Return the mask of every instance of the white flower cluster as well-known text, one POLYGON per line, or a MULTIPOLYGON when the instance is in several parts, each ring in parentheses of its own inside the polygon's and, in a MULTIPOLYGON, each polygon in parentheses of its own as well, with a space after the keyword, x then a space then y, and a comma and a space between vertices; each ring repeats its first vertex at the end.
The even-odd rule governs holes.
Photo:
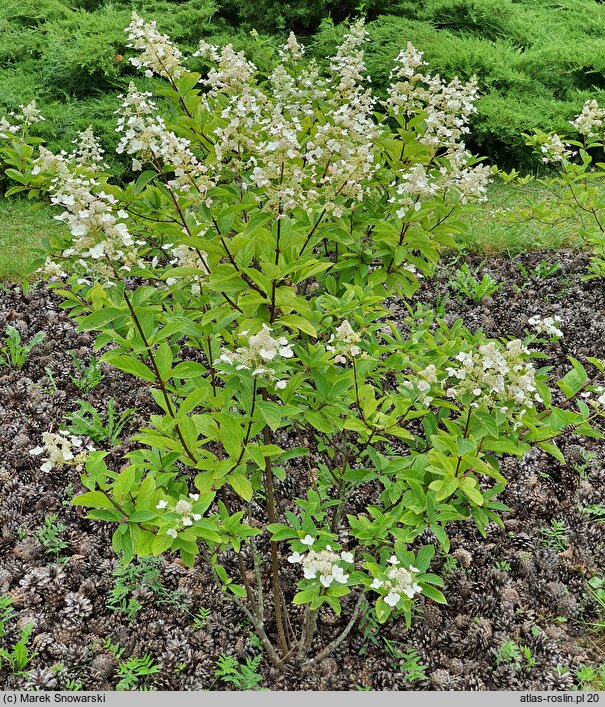
POLYGON ((326 349, 337 354, 333 359, 335 363, 346 363, 347 358, 353 358, 360 355, 362 349, 357 345, 361 340, 360 335, 354 331, 348 320, 344 320, 336 329, 334 334, 330 336, 329 342, 326 346, 326 349))
POLYGON ((101 260, 110 259, 119 268, 128 271, 138 260, 136 246, 146 244, 142 241, 135 241, 124 221, 128 219, 127 212, 117 208, 117 199, 104 191, 101 185, 95 180, 72 172, 66 164, 58 164, 55 178, 51 182, 51 202, 64 208, 63 213, 55 218, 67 224, 74 238, 73 246, 63 252, 64 257, 78 256, 78 263, 85 270, 89 269, 89 260, 96 261, 94 269, 103 272, 111 280, 115 274, 109 262, 101 264, 101 260))
POLYGON ((395 115, 402 115, 407 120, 420 115, 424 120, 424 131, 418 138, 419 142, 439 152, 444 164, 438 169, 429 169, 421 164, 399 169, 395 180, 389 185, 396 192, 389 202, 399 204, 398 217, 405 218, 408 209, 420 210, 423 201, 445 193, 451 189, 457 192, 462 203, 471 200, 480 201, 485 199, 490 170, 487 165, 471 165, 472 155, 466 148, 462 139, 469 131, 469 118, 476 111, 475 104, 478 91, 475 79, 465 84, 456 77, 447 84, 439 75, 432 76, 422 72, 421 67, 425 65, 421 54, 409 42, 407 48, 401 52, 395 61, 395 67, 391 74, 391 84, 385 105, 395 115))
POLYGON ((439 75, 432 76, 424 73, 419 68, 425 65, 422 52, 417 51, 412 44, 408 43, 407 48, 401 52, 395 60, 395 66, 390 75, 391 83, 386 104, 395 115, 402 114, 408 117, 421 113, 426 114, 425 119, 426 132, 419 141, 432 146, 440 146, 458 141, 462 135, 469 132, 468 121, 472 113, 476 112, 475 102, 478 91, 476 79, 464 84, 456 77, 447 84, 439 75))
POLYGON ((0 119, 0 138, 7 139, 21 131, 25 130, 33 124, 41 122, 45 120, 41 112, 37 107, 35 99, 26 105, 21 104, 19 107, 19 112, 12 111, 8 114, 17 122, 12 124, 5 116, 0 119))
POLYGON ((605 119, 605 109, 600 108, 596 100, 592 99, 585 102, 581 112, 570 124, 581 134, 589 138, 596 137, 602 132, 605 119))
POLYGON ((86 167, 94 171, 98 171, 103 169, 107 169, 108 165, 104 161, 104 152, 98 140, 94 134, 91 125, 86 130, 79 132, 77 139, 73 141, 75 148, 73 152, 69 155, 69 159, 76 164, 80 166, 86 167))
POLYGON ((283 45, 279 51, 281 61, 270 74, 269 79, 275 104, 274 112, 281 114, 286 112, 291 116, 299 119, 303 116, 314 117, 314 101, 327 97, 328 80, 320 76, 320 71, 316 61, 312 59, 303 65, 299 63, 305 52, 304 46, 299 43, 291 32, 287 43, 283 45), (289 61, 296 64, 294 72, 290 72, 286 67, 289 61))
POLYGON ((192 526, 194 522, 201 520, 203 515, 194 511, 194 503, 199 500, 199 494, 189 494, 188 499, 180 499, 174 505, 170 505, 167 500, 160 500, 156 506, 157 510, 170 512, 174 513, 179 517, 175 519, 174 527, 167 529, 166 534, 173 538, 177 538, 178 532, 184 528, 192 526))
POLYGON ((39 468, 45 472, 49 472, 53 469, 62 469, 68 466, 74 466, 78 471, 82 470, 88 451, 94 451, 94 446, 88 445, 85 449, 81 438, 72 435, 67 431, 62 430, 58 433, 44 432, 42 436, 42 445, 29 450, 29 454, 33 456, 42 456, 43 463, 39 468))
POLYGON ((180 191, 193 187, 201 193, 205 193, 210 185, 203 179, 207 170, 190 149, 190 143, 187 139, 179 137, 167 128, 164 120, 156 114, 157 106, 151 99, 151 93, 138 91, 135 85, 131 82, 127 94, 119 96, 123 101, 120 108, 116 131, 123 134, 116 150, 118 154, 125 153, 132 156, 132 169, 139 172, 145 163, 150 163, 161 172, 166 168, 174 171, 174 179, 167 183, 180 191))
POLYGON ((330 62, 330 68, 334 75, 339 77, 339 83, 336 89, 336 93, 341 103, 343 98, 347 100, 356 99, 363 90, 361 86, 364 80, 368 80, 365 76, 366 69, 362 44, 369 41, 369 34, 365 28, 363 19, 359 19, 351 25, 336 53, 330 62))
POLYGON ((500 410, 506 413, 509 408, 501 403, 512 402, 517 406, 532 408, 536 402, 542 402, 536 388, 535 371, 532 363, 525 360, 528 351, 519 340, 511 340, 503 347, 494 342, 480 346, 473 353, 461 352, 455 357, 460 366, 446 368, 449 380, 444 383, 449 386, 446 392, 448 396, 459 399, 464 396, 473 396, 472 407, 484 406, 491 407, 501 404, 500 410))
POLYGON ((181 62, 183 55, 171 42, 168 36, 159 32, 155 21, 147 23, 133 11, 131 24, 124 30, 128 33, 129 47, 142 51, 141 55, 129 59, 130 63, 138 68, 145 67, 145 75, 151 78, 155 73, 168 79, 178 78, 184 71, 181 62))
POLYGON ((220 52, 216 46, 201 39, 198 49, 193 56, 200 57, 211 61, 217 65, 210 69, 206 78, 200 82, 210 88, 209 95, 215 96, 220 93, 229 94, 240 94, 246 91, 250 86, 251 81, 257 70, 255 65, 251 61, 247 60, 244 53, 235 51, 231 44, 224 45, 220 52))
POLYGON ((596 402, 600 405, 604 407, 605 407, 605 388, 601 387, 599 387, 595 389, 595 393, 597 394, 596 402))
POLYGON ((68 156, 64 150, 57 154, 50 151, 43 146, 40 146, 39 151, 39 156, 34 160, 32 168, 32 174, 35 175, 42 173, 55 174, 56 172, 65 168, 65 162, 68 156))
MULTIPOLYGON (((219 358, 222 362, 232 365, 236 364, 236 370, 252 370, 252 376, 266 375, 272 378, 276 378, 276 371, 267 365, 279 357, 288 359, 294 356, 291 346, 285 337, 273 337, 270 333, 274 330, 263 323, 261 331, 249 337, 247 331, 242 332, 241 336, 248 336, 248 346, 239 348, 234 352, 224 349, 219 358)), ((275 384, 276 389, 284 389, 288 382, 284 380, 278 380, 275 384)))
POLYGON ((280 58, 284 61, 292 60, 297 61, 301 60, 305 51, 305 47, 298 42, 293 32, 290 32, 287 42, 278 50, 280 58))
POLYGON ((13 136, 19 132, 21 128, 19 125, 11 124, 5 117, 1 117, 0 120, 0 138, 7 139, 13 136))
POLYGON ((478 91, 475 78, 465 84, 456 77, 447 84, 438 76, 427 77, 428 92, 425 109, 428 115, 425 119, 426 133, 419 139, 422 143, 435 147, 456 143, 462 136, 470 131, 468 123, 471 114, 476 112, 475 102, 478 91))
MULTIPOLYGON (((201 292, 201 282, 209 271, 209 267, 206 253, 199 251, 184 244, 179 245, 175 247, 171 244, 167 244, 162 247, 171 254, 170 266, 195 268, 203 271, 195 276, 196 280, 191 286, 191 294, 198 296, 201 292)), ((176 284, 178 278, 171 276, 166 278, 166 284, 170 286, 176 284)), ((192 275, 187 275, 187 279, 191 279, 192 275)))
POLYGON ((339 217, 343 211, 337 201, 347 198, 362 199, 367 189, 365 184, 377 168, 373 146, 378 139, 379 129, 372 117, 373 96, 360 85, 364 71, 361 47, 367 36, 362 23, 355 23, 331 63, 332 79, 321 79, 315 62, 292 73, 286 69, 285 61, 302 54, 302 49, 292 36, 282 50, 282 62, 269 77, 275 93, 271 98, 253 85, 257 68, 229 45, 221 49, 202 41, 197 54, 215 63, 206 80, 209 100, 222 94, 221 110, 222 124, 214 129, 216 140, 213 148, 218 161, 228 163, 230 170, 252 169, 251 180, 254 185, 265 189, 263 200, 266 206, 284 213, 300 207, 310 212, 318 208, 339 217), (318 102, 322 104, 323 119, 314 123, 310 135, 305 118, 313 116, 318 102))
POLYGON ((288 558, 288 562, 292 564, 300 564, 303 569, 303 575, 305 579, 318 579, 323 587, 328 588, 334 582, 345 585, 350 577, 346 572, 354 563, 354 558, 352 553, 344 551, 336 553, 329 544, 323 549, 315 551, 311 548, 315 541, 312 536, 308 535, 300 541, 309 548, 308 552, 299 553, 294 551, 288 558))
POLYGON ((398 605, 404 596, 410 599, 423 590, 416 580, 416 576, 420 571, 411 565, 408 569, 398 566, 401 564, 394 554, 388 561, 393 566, 386 570, 384 579, 375 578, 370 585, 370 588, 374 589, 383 595, 385 603, 394 608, 398 605))
POLYGON ((260 123, 263 116, 271 114, 271 105, 266 96, 252 84, 257 70, 255 65, 247 60, 243 52, 236 52, 230 43, 221 49, 202 40, 194 56, 200 56, 215 64, 209 71, 206 79, 201 82, 210 88, 205 98, 209 109, 212 101, 220 96, 222 123, 213 130, 215 138, 213 149, 218 163, 229 162, 232 170, 241 171, 248 163, 248 158, 255 150, 255 146, 259 141, 261 133, 260 123))
POLYGON ((548 317, 542 318, 537 315, 535 315, 529 318, 528 323, 535 329, 538 334, 544 333, 551 337, 559 338, 563 336, 563 333, 557 325, 561 323, 562 320, 560 316, 556 315, 553 317, 548 317))
MULTIPOLYGON (((429 394, 433 384, 438 384, 437 370, 434 364, 429 364, 426 368, 418 372, 417 376, 419 380, 416 382, 416 386, 418 393, 418 399, 421 404, 427 406, 435 399, 429 394)), ((411 382, 407 381, 407 387, 412 387, 411 382)))
POLYGON ((28 127, 34 124, 41 122, 45 120, 41 112, 37 107, 36 101, 34 100, 27 105, 19 105, 19 112, 10 111, 9 115, 19 122, 18 123, 24 127, 28 127))
POLYGON ((312 168, 311 183, 321 186, 322 207, 337 218, 341 215, 341 209, 336 203, 338 197, 355 199, 361 201, 368 190, 367 183, 379 167, 375 159, 374 146, 379 138, 380 131, 373 118, 374 97, 364 84, 370 80, 365 76, 363 45, 369 39, 363 21, 359 20, 352 24, 336 54, 329 62, 333 78, 323 86, 326 119, 315 131, 307 143, 304 158, 305 164, 312 168))
POLYGON ((418 102, 415 93, 417 83, 425 81, 425 75, 420 68, 428 64, 423 58, 423 53, 417 50, 412 43, 408 42, 406 49, 401 51, 395 60, 395 66, 390 73, 391 86, 386 104, 395 115, 402 114, 410 116, 423 106, 418 102))
POLYGON ((251 174, 251 179, 257 187, 271 187, 275 185, 268 193, 269 198, 268 205, 273 206, 277 205, 284 212, 297 208, 304 200, 303 182, 305 175, 300 157, 301 153, 301 146, 298 139, 298 132, 302 131, 298 117, 294 116, 288 119, 280 113, 276 113, 271 121, 266 124, 265 139, 259 142, 255 150, 259 157, 254 156, 250 158, 250 163, 254 168, 251 174))
POLYGON ((542 155, 542 160, 545 164, 554 163, 560 163, 563 159, 567 159, 577 153, 566 148, 568 146, 563 142, 558 134, 554 133, 547 137, 541 145, 540 148, 542 155))
POLYGON ((400 171, 399 176, 400 181, 395 181, 390 184, 397 196, 389 199, 390 203, 397 203, 401 206, 396 212, 397 217, 403 219, 410 207, 417 211, 421 208, 423 200, 431 199, 436 195, 439 190, 439 184, 437 180, 427 172, 427 167, 420 162, 406 170, 400 171))

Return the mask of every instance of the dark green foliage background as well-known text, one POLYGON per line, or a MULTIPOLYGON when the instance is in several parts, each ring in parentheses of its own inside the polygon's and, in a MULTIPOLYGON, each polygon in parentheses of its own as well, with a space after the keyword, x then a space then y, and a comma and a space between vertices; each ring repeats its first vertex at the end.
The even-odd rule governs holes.
POLYGON ((116 96, 132 79, 142 88, 150 88, 154 81, 141 78, 129 64, 124 31, 133 8, 146 18, 157 20, 160 29, 170 35, 186 53, 193 50, 201 36, 217 43, 232 42, 236 48, 245 49, 261 68, 291 28, 301 36, 311 55, 321 59, 333 52, 343 34, 346 20, 364 12, 373 42, 367 44, 367 63, 376 92, 384 92, 393 57, 410 41, 423 51, 432 71, 449 78, 478 76, 482 94, 474 120, 471 148, 504 166, 532 167, 532 156, 521 135, 537 127, 568 132, 568 121, 578 112, 586 98, 605 100, 605 5, 591 0, 371 0, 361 3, 356 0, 138 0, 2 0, 0 7, 0 114, 36 98, 47 119, 40 132, 52 148, 70 149, 76 133, 91 124, 110 153, 118 142, 112 120, 119 103, 116 96), (250 36, 251 29, 258 30, 259 36, 250 36))

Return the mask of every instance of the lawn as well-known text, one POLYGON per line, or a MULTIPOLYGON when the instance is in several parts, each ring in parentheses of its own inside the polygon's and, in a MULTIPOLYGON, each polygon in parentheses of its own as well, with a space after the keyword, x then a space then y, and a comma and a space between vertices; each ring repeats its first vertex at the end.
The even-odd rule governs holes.
POLYGON ((582 246, 582 239, 572 224, 547 225, 534 222, 524 222, 516 212, 532 202, 541 202, 544 198, 544 190, 538 186, 513 186, 496 180, 489 188, 487 202, 474 208, 472 212, 464 216, 463 220, 467 228, 458 238, 460 248, 471 253, 483 255, 495 255, 504 254, 512 256, 534 250, 574 249, 582 246))
MULTIPOLYGON (((542 194, 534 187, 516 187, 495 181, 489 190, 487 203, 480 205, 462 218, 467 229, 458 237, 460 248, 465 251, 482 255, 495 255, 504 254, 512 256, 531 250, 575 249, 581 245, 581 239, 571 226, 552 226, 515 220, 514 211, 521 208, 531 200, 541 198, 542 194)), ((25 276, 29 264, 37 248, 41 246, 44 236, 62 227, 55 221, 52 207, 18 198, 0 198, 0 218, 2 225, 0 236, 0 280, 18 280, 25 276)))
POLYGON ((53 217, 53 211, 50 206, 16 198, 0 198, 0 281, 9 280, 18 280, 23 278, 36 250, 41 247, 44 237, 53 232, 57 232, 61 226, 53 217))

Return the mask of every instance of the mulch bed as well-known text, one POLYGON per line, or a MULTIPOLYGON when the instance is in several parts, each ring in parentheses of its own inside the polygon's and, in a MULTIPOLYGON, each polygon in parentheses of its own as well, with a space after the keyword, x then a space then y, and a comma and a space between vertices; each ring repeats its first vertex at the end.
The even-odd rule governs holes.
MULTIPOLYGON (((60 429, 66 412, 77 408, 76 400, 83 397, 101 410, 113 396, 119 409, 138 408, 122 438, 134 433, 154 407, 149 395, 132 377, 107 368, 103 382, 85 395, 71 381, 77 375, 69 351, 86 360, 93 354, 91 335, 79 332, 59 308, 59 300, 40 285, 27 293, 8 285, 0 295, 0 332, 7 323, 18 328, 25 342, 41 330, 47 337, 30 355, 22 371, 0 370, 0 595, 9 594, 16 612, 0 642, 0 646, 13 646, 23 625, 35 622, 29 648, 36 653, 23 675, 12 675, 5 664, 0 670, 0 689, 64 689, 77 680, 85 690, 114 690, 121 677, 120 667, 131 656, 149 655, 160 670, 138 683, 160 690, 226 689, 214 673, 217 658, 225 653, 243 662, 259 653, 245 617, 233 604, 225 601, 200 562, 191 570, 169 556, 151 565, 157 575, 149 587, 141 583, 128 595, 142 606, 133 617, 108 607, 118 565, 110 544, 112 525, 85 520, 85 510, 71 505, 70 498, 84 489, 74 468, 44 474, 28 451, 40 443, 42 432, 60 429), (65 528, 58 534, 66 546, 56 556, 39 539, 39 530, 51 514, 65 528), (209 610, 206 622, 194 623, 193 616, 201 606, 209 610), (57 383, 54 391, 45 369, 51 370, 57 383), (109 647, 109 642, 123 651, 118 659, 109 647)), ((504 529, 491 525, 485 540, 470 523, 451 525, 452 558, 437 557, 432 569, 445 577, 446 608, 421 600, 413 627, 407 631, 402 620, 388 623, 378 630, 366 616, 334 654, 309 668, 292 663, 281 674, 265 659, 260 666, 261 688, 280 690, 349 690, 359 688, 381 690, 559 690, 572 688, 578 664, 604 660, 590 626, 599 616, 597 603, 588 591, 587 580, 605 568, 605 525, 582 509, 605 503, 605 443, 569 434, 560 444, 569 462, 564 466, 537 450, 520 460, 505 459, 502 471, 510 482, 501 498, 512 510, 504 515, 504 529), (531 659, 502 661, 501 645, 512 641, 531 650, 531 659), (413 649, 424 669, 414 675, 400 654, 413 649), (564 525, 562 546, 544 532, 554 520, 564 525)), ((577 253, 533 254, 518 259, 530 272, 543 257, 560 262, 561 267, 552 277, 526 279, 513 259, 489 258, 481 266, 505 286, 479 305, 455 299, 448 282, 458 263, 444 263, 434 280, 424 282, 415 300, 430 304, 450 293, 445 305, 448 321, 462 317, 469 328, 483 328, 489 336, 521 336, 531 315, 561 315, 564 339, 548 349, 554 377, 567 371, 566 357, 605 356, 605 289, 600 281, 582 281, 588 258, 577 253)), ((316 649, 326 644, 346 625, 353 603, 345 599, 342 618, 322 609, 316 649)), ((284 503, 303 492, 305 480, 294 472, 278 489, 284 503)), ((284 567, 285 592, 293 592, 298 573, 295 567, 284 567)), ((126 441, 107 458, 119 469, 122 455, 134 446, 126 441)), ((395 316, 405 316, 404 307, 394 304, 395 316)), ((419 540, 431 542, 429 532, 419 540)))

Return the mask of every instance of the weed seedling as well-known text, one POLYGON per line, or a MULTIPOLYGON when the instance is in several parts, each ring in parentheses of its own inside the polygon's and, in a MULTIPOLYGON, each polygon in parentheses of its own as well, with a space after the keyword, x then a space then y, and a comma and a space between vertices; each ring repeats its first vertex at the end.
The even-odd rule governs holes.
POLYGON ((13 608, 11 599, 8 595, 0 596, 0 639, 6 634, 6 624, 17 615, 13 608))
POLYGON ((536 280, 545 280, 553 276, 562 268, 559 262, 549 263, 543 258, 533 269, 529 270, 521 263, 517 263, 518 268, 527 281, 536 280))
POLYGON ((49 367, 45 367, 44 370, 49 383, 47 387, 43 387, 42 390, 45 394, 51 395, 58 390, 58 386, 56 380, 55 374, 49 367))
POLYGON ((5 329, 5 339, 0 341, 0 359, 0 368, 7 367, 18 370, 22 370, 28 355, 34 347, 43 341, 45 337, 45 332, 39 332, 27 343, 22 342, 20 333, 15 327, 8 325, 5 329))
POLYGON ((480 302, 484 298, 490 296, 503 286, 503 283, 499 283, 492 278, 488 273, 484 273, 481 280, 476 279, 468 265, 464 263, 450 282, 451 287, 455 291, 457 295, 476 303, 480 302))
MULTIPOLYGON (((46 517, 43 524, 34 534, 44 548, 46 553, 55 556, 55 562, 59 562, 59 556, 62 551, 69 547, 69 542, 60 538, 61 534, 66 528, 66 526, 57 521, 57 514, 52 514, 46 517)), ((64 557, 62 561, 67 561, 64 557)))
POLYGON ((100 412, 92 405, 83 399, 78 401, 79 409, 67 415, 68 429, 73 435, 89 437, 93 442, 100 444, 106 442, 114 446, 118 444, 120 436, 134 409, 128 409, 120 414, 116 411, 114 399, 110 399, 107 404, 104 422, 100 412))
POLYGON ((167 590, 160 581, 160 570, 161 560, 157 557, 141 557, 137 564, 133 563, 125 567, 119 566, 113 571, 114 584, 107 603, 109 608, 118 613, 124 613, 129 620, 133 619, 143 606, 135 598, 129 595, 137 588, 146 587, 152 591, 157 603, 174 605, 182 608, 187 602, 182 592, 167 590))
POLYGON ((120 678, 115 688, 117 691, 150 689, 148 685, 139 685, 141 679, 156 673, 161 669, 161 664, 154 664, 153 659, 147 654, 141 657, 132 656, 126 659, 123 658, 124 648, 118 643, 114 643, 108 638, 103 643, 103 649, 112 654, 118 662, 118 674, 120 678))
POLYGON ((364 643, 359 650, 359 655, 362 656, 367 654, 369 646, 380 646, 379 636, 380 624, 376 616, 375 610, 368 604, 366 609, 361 615, 359 623, 359 627, 363 634, 364 643))
POLYGON ((576 684, 578 689, 582 691, 601 691, 605 690, 605 662, 595 665, 580 664, 576 672, 576 684))
POLYGON ((147 654, 141 657, 131 657, 126 660, 119 663, 118 672, 120 679, 115 687, 116 691, 121 691, 137 689, 139 690, 144 688, 139 683, 142 679, 158 672, 161 668, 161 664, 154 664, 153 659, 147 654))
POLYGON ((544 547, 547 547, 560 552, 564 551, 568 547, 567 528, 564 522, 554 519, 551 522, 550 527, 542 528, 539 531, 542 538, 542 543, 544 547))
POLYGON ((505 665, 514 665, 517 667, 521 664, 522 656, 520 649, 514 641, 504 641, 501 645, 495 655, 496 666, 505 665))
POLYGON ((217 660, 214 672, 215 677, 224 683, 232 686, 234 690, 243 691, 255 690, 262 680, 262 676, 258 672, 262 659, 262 655, 258 655, 253 658, 247 658, 245 663, 239 663, 236 658, 222 654, 217 660))
POLYGON ((200 630, 204 628, 211 614, 212 613, 210 609, 204 607, 200 607, 195 614, 193 621, 193 625, 196 630, 200 630))
MULTIPOLYGON (((5 641, 2 641, 2 646, 0 646, 0 670, 6 665, 13 675, 22 675, 35 654, 31 653, 28 644, 34 627, 34 623, 28 623, 21 629, 18 640, 12 649, 5 647, 5 641)), ((0 599, 0 637, 4 636, 6 632, 6 623, 16 617, 13 607, 9 596, 2 596, 0 599)))
POLYGON ((391 640, 383 639, 387 652, 394 660, 398 664, 401 671, 404 675, 406 681, 410 683, 425 681, 427 667, 421 663, 420 655, 413 649, 401 650, 391 640))
POLYGON ((71 380, 78 389, 84 392, 89 392, 95 387, 100 384, 104 377, 101 367, 100 361, 96 358, 92 356, 87 366, 74 352, 70 352, 73 364, 76 372, 76 376, 70 376, 71 380))
POLYGON ((580 455, 582 459, 582 462, 575 464, 574 468, 578 473, 581 479, 585 480, 589 477, 591 468, 593 463, 596 458, 596 454, 592 452, 585 450, 581 450, 580 455))
POLYGON ((582 508, 582 512, 590 516, 591 520, 598 522, 605 522, 605 506, 598 504, 592 504, 582 508))
POLYGON ((605 629, 605 579, 601 576, 594 576, 587 581, 590 588, 590 593, 599 606, 601 619, 591 624, 592 629, 598 631, 605 629))

